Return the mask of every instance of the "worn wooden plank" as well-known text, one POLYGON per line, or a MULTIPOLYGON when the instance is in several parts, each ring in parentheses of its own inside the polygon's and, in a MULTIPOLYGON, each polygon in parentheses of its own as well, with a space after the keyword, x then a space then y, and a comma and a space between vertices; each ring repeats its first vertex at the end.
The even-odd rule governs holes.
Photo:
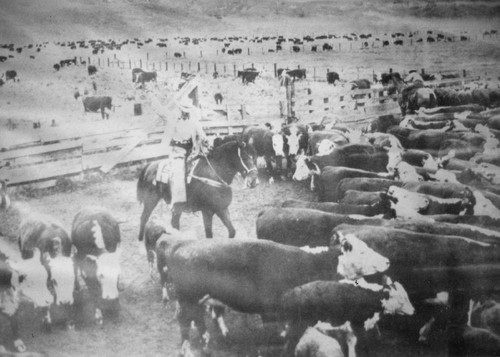
POLYGON ((34 166, 29 166, 18 168, 3 170, 2 177, 8 180, 10 186, 19 184, 58 178, 58 177, 73 174, 79 174, 82 168, 80 158, 72 158, 65 160, 61 160, 53 162, 45 163, 34 166))
POLYGON ((142 133, 142 134, 131 140, 121 149, 119 151, 113 152, 110 156, 106 161, 102 162, 100 166, 100 170, 104 173, 109 172, 115 165, 124 160, 127 155, 142 141, 147 138, 147 133, 142 133))
POLYGON ((78 148, 82 146, 82 142, 79 140, 75 140, 62 143, 46 145, 35 146, 27 148, 22 149, 18 149, 2 152, 0 152, 0 160, 6 160, 17 159, 22 157, 38 155, 46 154, 61 151, 69 150, 78 148))

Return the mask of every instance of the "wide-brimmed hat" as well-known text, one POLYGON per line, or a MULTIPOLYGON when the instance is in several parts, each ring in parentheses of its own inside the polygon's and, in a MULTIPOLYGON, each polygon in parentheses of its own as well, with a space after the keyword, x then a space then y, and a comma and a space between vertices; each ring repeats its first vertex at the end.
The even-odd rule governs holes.
POLYGON ((181 112, 190 114, 197 110, 197 109, 193 104, 192 100, 188 98, 183 98, 177 102, 177 105, 179 109, 181 112))

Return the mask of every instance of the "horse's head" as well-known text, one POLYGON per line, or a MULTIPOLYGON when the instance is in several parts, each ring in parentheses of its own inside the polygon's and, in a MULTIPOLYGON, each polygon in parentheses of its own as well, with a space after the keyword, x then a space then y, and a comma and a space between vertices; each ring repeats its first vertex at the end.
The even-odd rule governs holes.
POLYGON ((257 170, 255 163, 254 153, 248 146, 244 141, 238 140, 237 143, 238 166, 237 170, 245 179, 247 187, 252 188, 256 187, 258 183, 258 179, 257 170))

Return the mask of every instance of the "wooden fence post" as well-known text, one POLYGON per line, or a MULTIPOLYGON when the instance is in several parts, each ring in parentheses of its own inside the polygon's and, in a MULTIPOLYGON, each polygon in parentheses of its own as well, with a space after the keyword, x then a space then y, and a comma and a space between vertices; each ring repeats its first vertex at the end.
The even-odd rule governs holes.
POLYGON ((142 59, 140 59, 140 64, 139 66, 142 70, 142 59))
POLYGON ((245 104, 241 104, 241 109, 240 107, 241 113, 241 118, 244 122, 246 118, 246 111, 245 104))
POLYGON ((200 72, 201 68, 200 63, 199 61, 197 65, 198 69, 198 72, 200 72))
POLYGON ((107 61, 107 65, 109 69, 110 66, 110 60, 108 56, 107 61))
POLYGON ((168 71, 168 62, 165 62, 165 70, 168 71))
POLYGON ((129 69, 131 69, 131 61, 129 58, 129 69))
POLYGON ((236 76, 236 64, 233 64, 233 68, 234 76, 236 76))
POLYGON ((275 79, 278 75, 277 74, 277 65, 278 64, 274 63, 274 71, 275 79))

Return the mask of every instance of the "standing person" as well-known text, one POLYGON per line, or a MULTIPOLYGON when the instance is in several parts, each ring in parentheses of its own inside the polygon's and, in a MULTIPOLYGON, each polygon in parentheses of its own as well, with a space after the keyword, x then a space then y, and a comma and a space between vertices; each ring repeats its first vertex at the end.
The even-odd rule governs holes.
MULTIPOLYGON (((207 146, 206 136, 200 123, 201 115, 200 110, 193 105, 190 99, 186 98, 176 103, 178 113, 177 117, 167 117, 168 113, 163 112, 169 109, 154 102, 153 109, 159 116, 167 120, 164 134, 162 141, 166 147, 166 151, 169 157, 169 182, 172 198, 172 217, 179 215, 186 209, 187 198, 186 181, 186 164, 189 158, 194 158, 201 154, 206 154, 207 146)), ((163 172, 163 165, 159 165, 157 174, 156 181, 161 181, 163 172)))

